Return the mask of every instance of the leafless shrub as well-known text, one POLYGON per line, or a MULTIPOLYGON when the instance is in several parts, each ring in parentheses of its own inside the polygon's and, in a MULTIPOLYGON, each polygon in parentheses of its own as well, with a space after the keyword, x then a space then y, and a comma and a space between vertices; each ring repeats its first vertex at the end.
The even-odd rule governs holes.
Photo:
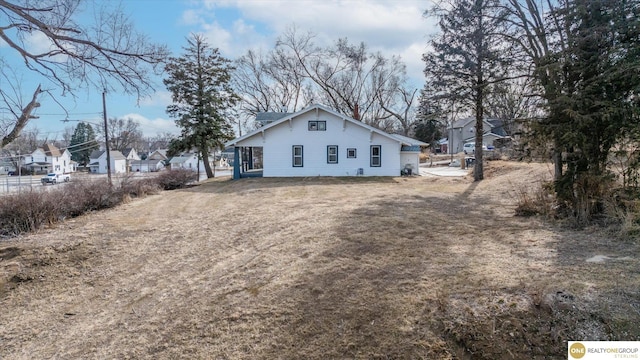
POLYGON ((53 215, 55 212, 55 203, 47 199, 54 198, 53 194, 44 193, 44 192, 31 191, 29 192, 3 197, 0 203, 0 235, 5 236, 10 236, 25 232, 34 231, 54 220, 53 215))
POLYGON ((604 202, 604 212, 607 220, 619 225, 618 232, 621 237, 633 238, 640 234, 640 197, 639 190, 628 189, 619 189, 612 191, 610 196, 604 202))
POLYGON ((527 188, 518 188, 516 191, 516 197, 517 199, 515 212, 516 216, 527 216, 542 215, 546 217, 551 217, 554 215, 556 207, 556 202, 553 193, 552 183, 546 182, 540 182, 532 191, 527 188))
POLYGON ((177 169, 163 172, 156 178, 159 186, 165 190, 171 190, 183 188, 196 181, 197 181, 197 174, 192 171, 184 169, 177 169))
POLYGON ((143 179, 145 180, 126 181, 119 187, 112 187, 106 180, 96 181, 78 181, 67 184, 63 187, 54 188, 47 191, 32 191, 0 197, 0 236, 14 236, 22 233, 36 231, 43 227, 68 218, 79 216, 87 212, 113 207, 134 196, 138 197, 157 192, 160 187, 154 179, 143 179))
POLYGON ((134 197, 144 197, 148 195, 158 193, 161 189, 157 179, 151 178, 136 179, 132 177, 124 177, 120 183, 120 189, 123 194, 134 197))

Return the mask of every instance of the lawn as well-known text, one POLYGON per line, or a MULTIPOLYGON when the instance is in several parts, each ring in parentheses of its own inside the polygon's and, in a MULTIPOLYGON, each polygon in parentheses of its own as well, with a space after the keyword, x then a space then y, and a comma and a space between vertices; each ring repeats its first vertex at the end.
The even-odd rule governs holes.
POLYGON ((549 174, 550 165, 491 161, 486 170, 486 180, 476 183, 469 177, 243 179, 235 182, 221 177, 188 189, 161 193, 67 221, 38 233, 0 241, 0 359, 69 358, 204 359, 435 359, 566 358, 566 340, 640 340, 640 274, 638 240, 618 239, 612 231, 595 227, 578 230, 539 218, 513 216, 518 192, 535 188, 549 174))

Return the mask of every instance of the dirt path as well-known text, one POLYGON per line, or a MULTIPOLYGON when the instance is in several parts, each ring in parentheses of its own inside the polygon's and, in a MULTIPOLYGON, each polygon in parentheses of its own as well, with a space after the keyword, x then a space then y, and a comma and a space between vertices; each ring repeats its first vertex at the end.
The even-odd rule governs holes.
POLYGON ((253 179, 234 182, 217 180, 187 190, 162 193, 106 211, 67 221, 54 229, 0 243, 0 359, 57 358, 185 358, 220 359, 467 358, 566 358, 566 340, 589 338, 639 340, 640 306, 637 243, 617 242, 596 229, 577 232, 551 226, 538 219, 513 217, 515 189, 534 186, 548 172, 544 165, 496 163, 487 171, 488 179, 478 184, 465 179, 419 177, 388 179, 253 179), (599 263, 584 261, 600 253, 615 259, 599 263))

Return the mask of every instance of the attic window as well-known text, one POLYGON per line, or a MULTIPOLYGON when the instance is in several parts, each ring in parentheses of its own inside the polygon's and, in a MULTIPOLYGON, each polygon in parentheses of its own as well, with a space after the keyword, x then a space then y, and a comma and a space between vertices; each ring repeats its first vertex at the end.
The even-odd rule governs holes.
POLYGON ((311 131, 326 131, 326 121, 309 121, 308 124, 308 130, 311 131))

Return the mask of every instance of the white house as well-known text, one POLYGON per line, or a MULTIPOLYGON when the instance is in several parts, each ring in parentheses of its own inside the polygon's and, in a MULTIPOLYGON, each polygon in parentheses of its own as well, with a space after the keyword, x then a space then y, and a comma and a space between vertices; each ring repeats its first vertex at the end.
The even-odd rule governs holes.
POLYGON ((134 148, 125 148, 122 152, 122 153, 126 160, 126 165, 127 171, 133 171, 132 168, 132 161, 137 160, 141 160, 141 159, 137 152, 134 148))
POLYGON ((163 149, 158 149, 149 154, 147 158, 149 159, 160 160, 166 160, 168 159, 167 155, 167 151, 169 150, 163 149))
MULTIPOLYGON (((196 171, 198 171, 198 166, 200 171, 200 172, 204 172, 205 168, 204 164, 202 160, 198 161, 198 154, 194 153, 185 153, 181 155, 171 158, 169 162, 171 170, 180 169, 186 169, 196 171)), ((213 170, 214 164, 214 157, 210 155, 209 160, 209 164, 213 170)))
POLYGON ((234 161, 234 179, 253 176, 276 177, 321 176, 399 176, 404 169, 418 170, 420 149, 429 145, 404 136, 390 134, 344 115, 322 105, 313 105, 298 112, 289 114, 266 124, 260 128, 225 144, 225 146, 233 146, 235 150, 235 158, 242 161, 234 161))
POLYGON ((147 160, 131 160, 130 162, 131 172, 156 172, 164 169, 165 168, 163 160, 145 159, 147 160))
POLYGON ((24 167, 33 172, 40 173, 52 172, 67 173, 73 172, 76 170, 75 163, 71 161, 71 153, 67 150, 62 151, 52 144, 44 144, 42 147, 35 150, 29 155, 24 156, 24 167))
MULTIPOLYGON (((90 155, 89 167, 91 172, 96 173, 107 174, 107 154, 105 150, 94 150, 90 155)), ((126 173, 126 159, 123 154, 119 151, 109 151, 111 166, 111 173, 126 173)))

